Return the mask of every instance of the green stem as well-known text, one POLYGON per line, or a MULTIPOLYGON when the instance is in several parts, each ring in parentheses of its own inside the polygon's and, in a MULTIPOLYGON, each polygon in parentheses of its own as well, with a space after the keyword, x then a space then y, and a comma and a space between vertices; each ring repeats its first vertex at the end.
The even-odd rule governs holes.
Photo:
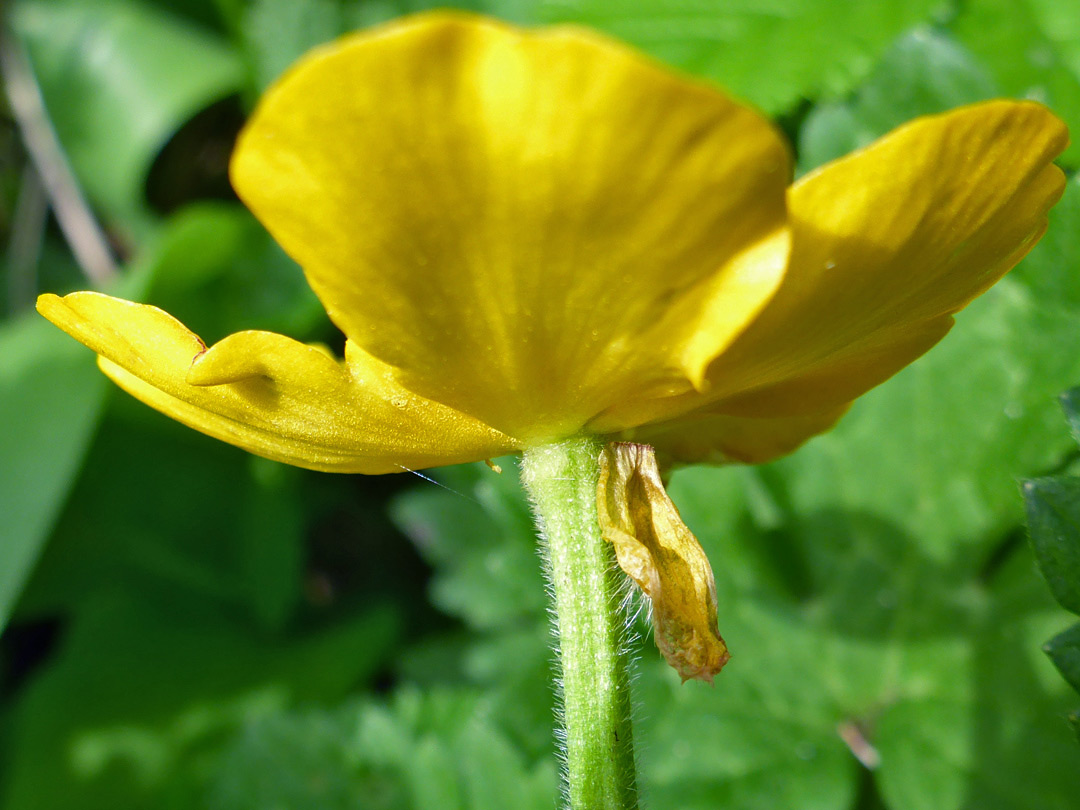
POLYGON ((555 627, 560 658, 566 767, 564 777, 571 810, 634 810, 637 806, 628 673, 626 620, 620 608, 620 576, 611 546, 603 540, 597 518, 597 485, 601 444, 593 438, 578 438, 525 451, 522 463, 522 479, 532 498, 554 599, 555 627))

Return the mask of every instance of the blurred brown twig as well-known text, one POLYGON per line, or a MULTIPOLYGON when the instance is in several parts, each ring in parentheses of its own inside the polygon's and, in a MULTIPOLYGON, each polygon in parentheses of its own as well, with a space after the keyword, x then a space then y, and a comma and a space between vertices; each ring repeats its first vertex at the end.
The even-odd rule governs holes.
MULTIPOLYGON (((106 237, 89 206, 70 167, 58 138, 53 128, 30 62, 17 39, 4 27, 0 27, 0 72, 12 113, 38 179, 30 179, 29 173, 24 173, 24 187, 19 196, 32 193, 25 184, 39 181, 45 195, 77 263, 88 280, 99 285, 115 276, 117 268, 106 237)), ((12 250, 20 240, 20 234, 12 233, 12 250)), ((23 239, 29 241, 31 234, 23 239)))

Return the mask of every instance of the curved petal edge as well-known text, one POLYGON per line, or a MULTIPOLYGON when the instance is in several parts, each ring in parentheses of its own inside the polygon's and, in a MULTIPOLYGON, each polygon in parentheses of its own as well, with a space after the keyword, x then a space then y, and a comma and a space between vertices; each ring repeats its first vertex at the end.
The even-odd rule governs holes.
POLYGON ((323 351, 277 334, 251 331, 232 334, 210 348, 176 319, 157 308, 84 291, 66 296, 42 295, 37 304, 42 315, 98 353, 103 371, 130 394, 184 424, 261 456, 314 470, 379 474, 484 459, 517 449, 516 441, 444 405, 422 398, 398 385, 386 368, 361 352, 350 350, 343 364, 323 351))

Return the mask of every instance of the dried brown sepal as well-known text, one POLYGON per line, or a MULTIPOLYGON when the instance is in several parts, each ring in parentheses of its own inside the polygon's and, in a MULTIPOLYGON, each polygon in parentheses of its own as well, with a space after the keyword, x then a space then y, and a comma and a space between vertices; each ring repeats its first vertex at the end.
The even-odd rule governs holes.
POLYGON ((651 601, 655 640, 663 656, 685 681, 694 677, 710 683, 730 657, 718 630, 715 582, 710 563, 694 534, 687 528, 664 488, 652 446, 629 443, 609 443, 601 454, 598 493, 598 516, 604 539, 613 544, 619 565, 651 601))

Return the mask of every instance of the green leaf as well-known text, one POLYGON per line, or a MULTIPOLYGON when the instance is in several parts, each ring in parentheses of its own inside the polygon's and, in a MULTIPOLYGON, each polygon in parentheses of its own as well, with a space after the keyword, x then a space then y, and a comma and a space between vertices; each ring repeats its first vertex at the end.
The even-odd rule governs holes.
POLYGON ((437 470, 435 474, 444 488, 421 487, 396 497, 389 510, 396 524, 436 570, 429 589, 433 604, 464 620, 477 634, 416 645, 402 658, 401 669, 408 678, 427 685, 459 680, 485 684, 494 710, 522 748, 535 756, 551 752, 552 670, 547 608, 547 589, 542 576, 533 525, 516 473, 516 459, 501 459, 502 474, 497 474, 481 463, 437 470))
POLYGON ((206 805, 212 810, 263 810, 270 807, 285 810, 350 810, 360 807, 372 810, 405 810, 409 807, 405 788, 393 772, 377 763, 357 761, 354 742, 357 720, 353 710, 330 711, 309 709, 304 711, 277 712, 251 719, 231 742, 216 766, 206 805))
MULTIPOLYGON (((761 470, 690 470, 676 474, 670 492, 713 560, 720 605, 720 626, 734 657, 719 679, 716 693, 681 697, 672 683, 680 711, 662 710, 659 723, 682 754, 667 755, 673 773, 663 778, 673 785, 685 784, 689 767, 701 769, 698 806, 707 808, 709 795, 731 796, 733 806, 819 807, 851 807, 859 779, 854 750, 871 761, 881 742, 876 732, 885 717, 914 701, 957 702, 965 693, 966 647, 962 628, 972 620, 961 610, 966 591, 890 524, 870 514, 849 515, 838 510, 808 510, 784 517, 782 503, 768 503, 761 470), (717 726, 709 738, 718 740, 692 763, 691 744, 677 741, 683 724, 688 726, 684 739, 694 741, 697 727, 717 726), (798 538, 802 532, 830 539, 805 548, 798 538), (770 773, 785 773, 784 787, 768 787, 770 773), (780 750, 786 759, 773 764, 780 750), (800 775, 792 784, 787 773, 800 775)), ((917 748, 912 756, 926 757, 926 750, 917 748)))
POLYGON ((210 344, 239 329, 261 329, 281 332, 302 340, 327 328, 329 322, 323 308, 308 285, 300 268, 286 255, 248 211, 235 204, 205 203, 187 207, 171 217, 157 240, 148 246, 138 264, 152 275, 152 284, 143 300, 176 315, 210 344))
MULTIPOLYGON (((0 470, 0 531, 7 541, 0 548, 0 628, 4 624, 58 516, 89 445, 106 393, 113 389, 96 367, 92 353, 33 312, 4 327, 0 339, 0 417, 20 428, 0 433, 0 452, 6 461, 0 470)), ((303 336, 327 319, 296 265, 287 259, 246 211, 235 205, 214 204, 193 207, 175 215, 127 276, 118 296, 151 300, 176 313, 199 311, 197 327, 212 341, 241 326, 276 329, 303 336)), ((243 508, 226 510, 237 557, 228 575, 246 584, 250 605, 271 626, 283 622, 298 593, 302 528, 295 498, 283 497, 287 481, 242 486, 243 508)), ((61 528, 60 549, 49 558, 65 562, 45 573, 30 595, 27 609, 38 612, 77 600, 116 559, 105 552, 126 540, 143 537, 155 514, 129 528, 109 522, 130 511, 118 484, 125 474, 101 475, 117 462, 99 458, 87 485, 101 504, 121 500, 103 519, 98 510, 89 521, 102 530, 98 545, 87 544, 81 523, 61 528)), ((131 563, 133 554, 142 560, 135 565, 192 577, 190 537, 212 538, 212 524, 183 536, 191 512, 186 503, 175 523, 178 537, 173 552, 135 539, 121 555, 131 563), (189 562, 172 568, 166 559, 189 562), (157 551, 166 555, 150 562, 157 551)), ((245 470, 250 462, 237 451, 222 448, 236 470, 221 479, 221 492, 230 492, 230 481, 252 482, 245 470)), ((144 477, 129 484, 145 495, 140 504, 155 504, 149 488, 163 469, 156 464, 144 477)), ((214 594, 233 593, 218 571, 196 575, 214 594)), ((197 498, 203 505, 214 500, 204 492, 210 477, 202 470, 186 481, 205 483, 197 498)), ((181 440, 177 459, 189 452, 190 443, 181 440)))
POLYGON ((256 86, 260 91, 264 89, 298 58, 311 48, 334 38, 344 32, 345 24, 341 3, 337 0, 255 0, 248 6, 243 27, 246 49, 253 68, 256 86))
POLYGON ((1059 463, 1069 449, 1067 440, 1045 440, 1054 419, 1053 393, 1080 375, 1080 358, 1059 351, 1076 318, 1053 314, 1016 282, 1006 279, 960 314, 956 328, 938 347, 883 386, 860 399, 835 431, 811 442, 804 450, 777 465, 778 496, 795 513, 832 508, 846 514, 869 512, 895 523, 930 555, 946 560, 960 547, 967 547, 969 568, 976 571, 999 536, 1020 522, 1021 506, 1012 483, 1016 475, 1050 468, 1059 463))
MULTIPOLYGON (((1074 133, 1080 127, 1080 26, 1077 22, 1078 16, 1069 4, 1051 0, 971 0, 964 3, 950 27, 961 42, 989 67, 998 83, 1007 94, 1042 101, 1064 119, 1074 133)), ((1075 167, 1080 159, 1080 145, 1075 140, 1062 159, 1066 164, 1075 167)))
MULTIPOLYGON (((1076 755, 1058 720, 1065 709, 1064 687, 1037 651, 1045 627, 1062 619, 1051 607, 1025 553, 1013 554, 991 589, 979 580, 964 543, 931 555, 889 516, 823 504, 791 513, 782 496, 786 477, 776 465, 769 468, 693 468, 675 473, 670 492, 711 558, 716 575, 721 629, 735 655, 714 688, 679 683, 647 639, 634 689, 634 702, 645 708, 636 726, 643 788, 655 805, 704 810, 723 802, 737 807, 848 810, 863 780, 854 752, 877 764, 875 781, 888 808, 1027 810, 1023 795, 1053 810, 1068 810, 1080 785, 1070 759, 1076 755), (1039 787, 1018 791, 1027 771, 1040 773, 1039 787)), ((526 617, 510 609, 489 616, 484 639, 450 645, 466 664, 426 669, 425 683, 464 676, 491 695, 512 679, 514 703, 492 703, 503 723, 518 724, 530 703, 538 726, 548 705, 545 670, 523 664, 547 654, 543 634, 516 631, 526 617)), ((442 491, 439 495, 462 506, 411 528, 422 547, 447 532, 462 539, 446 557, 432 557, 439 578, 460 565, 457 554, 469 554, 461 523, 482 526, 505 509, 499 500, 479 505, 442 491)), ((442 471, 462 495, 474 494, 462 485, 469 477, 502 488, 501 479, 476 466, 442 471)), ((531 530, 522 522, 506 521, 503 543, 530 546, 531 530)), ((866 477, 834 482, 833 500, 848 489, 877 491, 880 481, 866 477)), ((936 481, 906 480, 900 470, 887 485, 922 492, 936 481)), ((473 600, 482 604, 487 583, 474 578, 473 600)), ((982 431, 978 443, 993 444, 999 437, 982 431)), ((921 415, 910 412, 892 421, 919 421, 921 415)), ((543 614, 534 612, 533 630, 543 626, 543 614)), ((830 474, 828 465, 819 465, 817 475, 830 474)))
MULTIPOLYGON (((1060 351, 1076 321, 1075 293, 1053 300, 1036 295, 1041 267, 1076 252, 1075 180, 1066 192, 1071 201, 1050 215, 1057 242, 1037 247, 1028 264, 959 314, 955 331, 925 357, 858 401, 836 430, 811 442, 795 455, 751 474, 764 482, 787 526, 787 553, 800 561, 787 567, 803 572, 796 595, 831 628, 880 647, 867 668, 841 657, 831 670, 848 673, 829 687, 830 695, 848 691, 841 716, 858 728, 881 729, 869 739, 881 757, 876 780, 888 807, 1068 808, 1080 787, 1053 723, 1064 699, 1042 672, 1043 664, 1016 652, 1037 649, 1039 636, 1023 626, 1045 607, 1029 592, 1040 584, 1023 567, 1024 602, 1008 611, 988 602, 980 577, 996 569, 993 554, 1021 519, 1021 504, 1015 496, 1013 476, 1053 468, 1071 451, 1069 442, 1054 440, 1052 394, 1080 375, 1075 354, 1060 351), (1031 767, 1043 773, 1035 799, 1016 788, 1031 767), (936 750, 911 739, 913 725, 937 741, 936 750), (1059 763, 1054 768, 1039 763, 1042 753, 1059 763), (860 684, 859 671, 872 677, 860 684), (1039 731, 1029 725, 1038 716, 1039 731)), ((818 651, 817 662, 833 660, 827 643, 818 651)))
MULTIPOLYGON (((835 430, 810 442, 803 450, 767 469, 777 501, 794 515, 826 509, 848 514, 870 513, 894 523, 935 559, 949 559, 960 547, 967 548, 967 564, 976 571, 998 538, 1022 521, 1022 505, 1015 493, 1014 478, 1054 468, 1074 446, 1062 431, 1054 397, 1080 377, 1080 353, 1061 350, 1070 344, 1080 312, 1078 291, 1049 297, 1059 283, 1055 264, 1080 265, 1080 179, 1070 180, 1062 203, 1050 212, 1048 236, 1016 270, 957 316, 955 328, 936 348, 885 384, 861 397, 835 430)), ((826 532, 813 542, 828 542, 826 532)))
POLYGON ((368 681, 382 664, 397 635, 395 614, 382 609, 362 613, 329 629, 293 636, 263 637, 228 613, 184 595, 152 588, 138 592, 116 585, 83 602, 56 655, 20 696, 10 717, 4 754, 5 779, 0 801, 8 810, 59 810, 78 806, 82 810, 123 810, 154 807, 195 807, 209 777, 207 764, 215 760, 224 741, 247 722, 301 702, 341 700, 356 684, 368 681))
POLYGON ((363 28, 382 23, 401 16, 432 10, 452 8, 492 16, 515 23, 526 24, 538 22, 536 12, 537 0, 341 0, 347 30, 363 28))
POLYGON ((286 712, 255 719, 231 746, 219 769, 209 805, 216 810, 259 810, 266 807, 332 810, 360 807, 387 810, 500 810, 508 806, 529 810, 548 810, 555 802, 556 785, 553 762, 527 763, 489 716, 485 703, 474 694, 441 690, 423 694, 405 688, 394 695, 390 705, 369 701, 331 711, 286 712))
MULTIPOLYGON (((1022 488, 1027 509, 1030 540, 1040 569, 1054 596, 1061 605, 1075 614, 1080 614, 1080 478, 1062 475, 1024 481, 1022 488)), ((1056 636, 1043 649, 1075 690, 1080 693, 1080 624, 1056 636)), ((1062 395, 1061 400, 1075 439, 1077 435, 1076 397, 1080 389, 1073 389, 1062 395)), ((1075 712, 1069 719, 1077 728, 1077 716, 1075 712)))
MULTIPOLYGON (((1049 229, 1031 254, 1011 273, 1011 277, 1020 281, 1038 300, 1040 307, 1055 317, 1059 314, 1065 317, 1080 310, 1080 284, 1076 284, 1076 272, 1069 266, 1080 258, 1080 236, 1076 235, 1080 223, 1080 176, 1073 176, 1066 185, 1064 195, 1051 211, 1049 229)), ((1067 359, 1079 353, 1058 348, 1057 354, 1067 359)), ((1056 429, 1047 423, 1047 435, 1061 434, 1059 419, 1056 429)), ((1062 389, 1075 383, 1075 379, 1062 384, 1062 389)), ((1041 358, 1032 358, 1032 362, 1040 362, 1041 358)))
POLYGON ((803 172, 840 157, 867 144, 913 118, 995 97, 999 92, 988 72, 973 56, 948 35, 926 28, 920 28, 903 36, 887 51, 866 82, 858 88, 850 100, 822 103, 813 108, 800 131, 799 146, 799 169, 803 172))
POLYGON ((420 488, 399 496, 391 506, 391 514, 398 528, 416 541, 417 548, 439 571, 431 587, 432 602, 449 613, 463 618, 476 629, 488 629, 543 613, 547 600, 529 514, 514 469, 514 460, 504 461, 505 473, 498 475, 481 463, 438 472, 439 478, 450 489, 420 488), (479 502, 488 508, 482 513, 476 508, 479 502))
MULTIPOLYGON (((123 412, 140 414, 130 426, 111 416, 68 513, 61 519, 54 542, 21 607, 32 616, 68 609, 105 582, 126 576, 163 578, 213 598, 242 604, 268 627, 282 626, 296 602, 300 585, 304 522, 295 476, 275 473, 281 466, 262 462, 157 417, 119 393, 113 401, 123 412), (132 455, 132 448, 146 443, 173 459, 164 467, 158 453, 132 455), (250 476, 251 468, 272 471, 259 477, 250 476), (186 465, 189 473, 178 478, 174 473, 186 465)), ((303 335, 326 318, 297 267, 284 257, 250 215, 238 206, 216 204, 193 207, 174 216, 139 261, 122 296, 148 299, 180 314, 199 312, 195 326, 211 341, 241 326, 285 329, 303 335)), ((15 500, 0 516, 12 522, 11 543, 0 546, 13 560, 0 571, 13 579, 3 598, 11 600, 57 515, 90 439, 105 392, 114 389, 95 366, 93 353, 35 314, 29 317, 28 347, 9 351, 12 394, 3 398, 0 409, 18 406, 24 430, 4 434, 5 472, 17 477, 1 491, 15 500), (16 530, 14 523, 37 514, 38 524, 16 530), (27 549, 25 563, 14 559, 20 549, 27 549)))
POLYGON ((1080 692, 1080 623, 1055 637, 1047 643, 1044 649, 1061 673, 1077 692, 1080 692))
POLYGON ((1031 539, 1041 570, 1054 596, 1062 606, 1074 613, 1080 614, 1080 480, 1063 476, 1026 480, 1023 485, 1031 539))
MULTIPOLYGON (((704 747, 712 764, 730 759, 750 771, 744 760, 758 750, 743 743, 778 728, 788 718, 800 719, 785 743, 760 743, 762 761, 800 741, 824 761, 818 775, 824 779, 831 769, 832 806, 850 807, 854 762, 838 754, 833 765, 827 755, 841 731, 852 750, 876 765, 875 780, 888 808, 1069 808, 1080 785, 1072 745, 1058 724, 1067 700, 1037 648, 1046 627, 1061 623, 1062 614, 1050 607, 1024 547, 1012 554, 990 588, 973 576, 961 549, 948 561, 928 556, 896 526, 871 514, 804 508, 779 529, 770 509, 744 509, 742 516, 731 511, 732 491, 753 492, 758 477, 773 470, 689 470, 676 474, 671 493, 699 533, 717 572, 721 628, 734 656, 718 681, 716 695, 686 696, 686 709, 678 712, 667 699, 648 693, 641 697, 662 724, 671 723, 670 739, 653 747, 648 728, 642 731, 652 754, 681 744, 683 767, 690 769, 696 728, 706 716, 731 735, 704 747), (773 553, 800 558, 799 592, 784 599, 772 567, 752 562, 764 554, 755 548, 769 534, 789 534, 786 547, 772 540, 773 553), (1041 773, 1040 786, 1022 791, 1010 786, 1032 771, 1041 773)), ((803 796, 777 799, 776 806, 803 807, 826 801, 823 787, 814 801, 803 796)), ((701 806, 721 788, 703 779, 701 806)), ((676 770, 667 780, 685 785, 685 773, 676 770)), ((680 754, 667 755, 675 769, 680 754)))
POLYGON ((240 62, 218 37, 150 4, 126 0, 19 0, 12 10, 12 25, 27 47, 54 126, 75 172, 91 198, 113 219, 130 227, 146 218, 143 186, 153 158, 171 135, 192 114, 239 89, 242 73, 240 62))
MULTIPOLYGON (((722 631, 735 656, 713 690, 678 684, 647 643, 635 699, 649 709, 637 732, 643 743, 642 780, 657 806, 712 807, 722 800, 739 807, 849 808, 861 779, 853 751, 879 761, 876 782, 889 808, 958 809, 967 805, 994 810, 1023 810, 1024 772, 1038 770, 1037 806, 1067 810, 1079 789, 1072 742, 1058 733, 1065 695, 1036 649, 1045 620, 1057 621, 1028 565, 1013 554, 1009 578, 990 589, 980 577, 999 538, 1019 524, 1022 509, 1012 483, 1015 473, 1053 466, 1068 452, 1068 443, 1044 440, 1057 419, 1048 393, 1076 374, 1076 359, 1055 350, 1076 323, 1067 300, 1040 307, 1022 277, 1000 285, 962 314, 956 332, 923 360, 862 400, 836 431, 816 440, 790 459, 761 469, 691 469, 675 473, 670 492, 714 562, 722 631)), ((440 577, 463 568, 460 556, 470 554, 460 524, 482 525, 502 508, 463 503, 454 513, 434 514, 414 534, 422 548, 451 531, 460 539, 442 556, 431 556, 440 577)), ((524 652, 506 645, 500 665, 465 671, 474 682, 493 688, 524 652)), ((523 620, 509 604, 487 613, 485 627, 493 637, 477 646, 500 649, 494 638, 523 620)), ((459 614, 488 599, 489 584, 474 572, 461 575, 459 614)), ((529 527, 507 521, 503 543, 531 547, 529 527)), ((1050 226, 1069 233, 1069 207, 1050 226)), ((542 671, 520 676, 542 682, 542 671)))
MULTIPOLYGON (((5 427, 0 432, 0 541, 0 632, 5 627, 75 483, 101 415, 109 384, 97 368, 93 354, 33 311, 0 325, 0 423, 5 427)), ((120 279, 114 292, 122 296, 139 296, 149 282, 147 272, 135 271, 120 279)))
POLYGON ((524 810, 548 810, 555 802, 557 781, 554 764, 549 758, 536 763, 529 762, 516 751, 501 728, 493 721, 488 703, 480 696, 458 691, 432 690, 422 693, 406 688, 396 693, 389 708, 374 707, 361 715, 356 739, 360 750, 369 757, 379 757, 399 774, 408 786, 415 810, 423 810, 428 807, 460 807, 464 810, 497 810, 509 806, 520 807, 524 810), (432 764, 431 771, 415 766, 416 759, 432 764), (396 745, 386 745, 387 738, 395 741, 396 745))
POLYGON ((285 627, 300 601, 304 569, 304 540, 307 515, 298 486, 301 473, 278 463, 252 457, 249 461, 251 485, 240 490, 240 519, 235 541, 237 550, 235 583, 256 620, 267 630, 280 630, 285 627))
POLYGON ((877 725, 875 745, 889 758, 889 764, 880 777, 881 791, 889 800, 891 808, 935 808, 962 807, 965 793, 965 772, 970 768, 974 757, 970 706, 964 701, 931 698, 902 700, 888 710, 877 725))
POLYGON ((240 451, 169 422, 118 392, 102 423, 86 463, 87 473, 78 482, 19 606, 21 615, 28 618, 80 612, 82 603, 99 598, 102 592, 118 586, 164 592, 247 615, 269 628, 280 626, 287 618, 300 588, 303 532, 300 497, 287 491, 295 482, 293 475, 280 482, 262 482, 250 473, 255 461, 240 451), (261 511, 275 499, 270 512, 261 511))
POLYGON ((1060 400, 1074 439, 1080 444, 1080 386, 1069 390, 1062 394, 1060 400))
POLYGON ((329 41, 349 31, 382 23, 407 14, 448 7, 495 15, 504 19, 526 21, 532 0, 459 0, 447 3, 435 0, 274 0, 254 0, 244 11, 241 41, 253 71, 256 89, 263 90, 296 60, 312 48, 329 41))
POLYGON ((843 95, 865 78, 887 46, 902 32, 933 17, 945 5, 938 0, 878 0, 841 4, 826 0, 774 0, 765 8, 753 0, 708 5, 682 0, 586 0, 570 4, 561 0, 536 0, 536 16, 543 21, 574 21, 594 26, 624 40, 673 65, 716 82, 771 114, 789 110, 800 100, 843 95))
POLYGON ((721 630, 734 656, 718 680, 715 690, 679 684, 656 658, 652 643, 647 641, 635 698, 649 708, 647 718, 635 727, 635 737, 649 754, 642 758, 642 784, 658 806, 697 810, 725 806, 758 809, 785 807, 801 810, 841 810, 852 805, 856 788, 856 766, 835 731, 837 712, 825 681, 829 671, 822 665, 814 665, 816 639, 788 609, 745 599, 722 605, 721 630))
POLYGON ((5 626, 18 597, 33 568, 79 470, 101 412, 107 385, 88 351, 32 311, 0 328, 0 459, 0 558, 0 631, 5 626))
POLYGON ((889 807, 917 810, 970 807, 1019 810, 1035 807, 1065 810, 1074 805, 1080 782, 1075 745, 1061 719, 1071 699, 1038 647, 1049 627, 1060 626, 1065 614, 1051 605, 1041 582, 1033 575, 1030 552, 1022 545, 1001 567, 990 586, 976 588, 968 612, 969 620, 957 635, 965 655, 954 663, 952 677, 958 684, 943 702, 920 694, 923 685, 917 679, 911 682, 914 706, 903 709, 904 726, 897 725, 887 712, 879 724, 876 739, 882 762, 877 779, 889 807))

